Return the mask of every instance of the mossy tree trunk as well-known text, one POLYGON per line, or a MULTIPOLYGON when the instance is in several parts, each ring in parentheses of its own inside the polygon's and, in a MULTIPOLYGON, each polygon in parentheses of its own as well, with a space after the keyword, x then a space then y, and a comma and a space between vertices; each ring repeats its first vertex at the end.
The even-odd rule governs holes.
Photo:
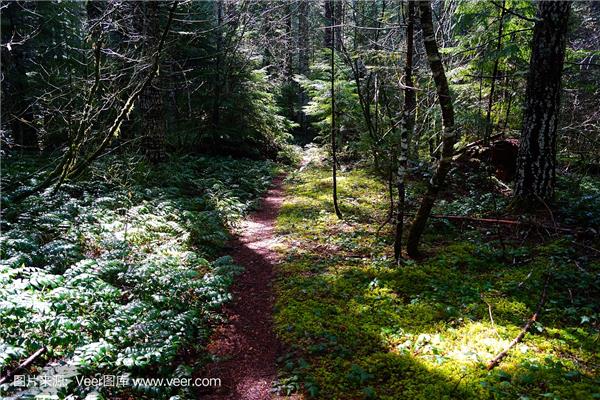
POLYGON ((454 124, 454 110, 445 71, 435 38, 430 0, 417 2, 419 8, 421 25, 428 62, 435 82, 438 99, 441 108, 443 128, 442 150, 436 169, 428 185, 427 189, 410 229, 407 241, 407 254, 412 257, 418 255, 418 246, 432 208, 444 183, 447 174, 450 168, 457 136, 454 124))

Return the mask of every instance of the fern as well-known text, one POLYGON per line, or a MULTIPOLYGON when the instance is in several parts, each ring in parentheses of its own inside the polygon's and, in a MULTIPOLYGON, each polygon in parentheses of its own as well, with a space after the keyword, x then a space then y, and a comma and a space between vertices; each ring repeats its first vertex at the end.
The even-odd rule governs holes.
POLYGON ((22 205, 12 205, 5 211, 7 228, 0 242, 0 367, 16 362, 37 349, 42 343, 48 347, 48 356, 72 363, 80 373, 93 373, 102 371, 137 372, 176 362, 176 356, 181 349, 200 346, 210 333, 211 327, 222 318, 219 313, 223 304, 231 299, 229 288, 240 268, 234 265, 230 256, 208 261, 221 251, 229 236, 228 229, 247 214, 269 185, 276 168, 270 162, 187 156, 171 160, 161 170, 145 172, 120 159, 106 159, 93 166, 90 180, 69 184, 65 192, 47 192, 28 198, 22 205))

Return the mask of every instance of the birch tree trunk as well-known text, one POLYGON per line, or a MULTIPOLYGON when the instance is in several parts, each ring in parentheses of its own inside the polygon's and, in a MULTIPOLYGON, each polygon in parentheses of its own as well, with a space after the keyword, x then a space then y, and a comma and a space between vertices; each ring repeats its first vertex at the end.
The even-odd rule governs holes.
POLYGON ((418 255, 418 247, 421 236, 424 230, 432 208, 443 185, 447 174, 450 169, 456 141, 458 136, 454 125, 454 110, 447 80, 435 38, 430 1, 418 1, 423 38, 428 61, 434 80, 442 115, 443 133, 441 154, 435 171, 432 177, 410 229, 407 241, 407 254, 412 257, 418 255))
POLYGON ((516 200, 525 203, 552 200, 554 194, 555 180, 557 128, 560 103, 561 81, 564 59, 570 6, 570 2, 548 1, 541 1, 538 6, 538 21, 535 23, 529 73, 527 83, 525 107, 519 152, 516 182, 514 195, 516 200))
POLYGON ((396 220, 396 230, 394 246, 394 253, 396 261, 399 261, 401 257, 404 213, 405 205, 405 180, 408 163, 408 155, 409 139, 413 134, 415 122, 416 94, 412 88, 414 84, 412 76, 413 64, 414 32, 415 9, 413 1, 408 1, 407 8, 406 49, 406 61, 404 73, 405 74, 404 105, 402 113, 400 146, 399 150, 397 178, 398 200, 396 220))

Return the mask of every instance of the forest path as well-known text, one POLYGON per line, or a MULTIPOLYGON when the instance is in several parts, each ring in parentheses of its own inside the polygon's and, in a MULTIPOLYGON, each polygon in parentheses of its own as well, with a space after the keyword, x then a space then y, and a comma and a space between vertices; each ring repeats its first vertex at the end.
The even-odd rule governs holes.
POLYGON ((274 299, 273 282, 275 274, 274 267, 278 260, 278 255, 272 246, 277 242, 274 230, 277 216, 284 199, 283 186, 284 175, 274 178, 271 188, 262 200, 259 210, 249 216, 243 223, 239 232, 229 243, 231 249, 229 253, 237 264, 244 267, 244 272, 236 278, 232 288, 233 301, 225 309, 226 322, 213 333, 207 350, 212 354, 218 356, 221 360, 209 364, 203 371, 203 377, 221 378, 221 387, 204 388, 197 398, 215 400, 224 399, 247 400, 262 400, 277 397, 271 394, 272 383, 276 378, 276 358, 280 345, 273 330, 273 307, 274 299))

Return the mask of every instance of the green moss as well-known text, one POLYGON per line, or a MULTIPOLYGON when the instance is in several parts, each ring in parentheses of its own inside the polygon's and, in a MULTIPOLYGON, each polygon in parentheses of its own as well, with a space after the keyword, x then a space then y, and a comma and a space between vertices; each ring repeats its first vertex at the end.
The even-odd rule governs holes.
POLYGON ((307 169, 290 178, 287 188, 288 196, 278 220, 278 229, 284 239, 282 253, 284 261, 279 268, 275 322, 277 333, 290 350, 293 368, 282 366, 282 380, 294 378, 309 396, 325 399, 349 399, 540 398, 591 398, 598 390, 596 349, 598 334, 593 325, 598 307, 598 265, 581 260, 583 271, 574 271, 571 252, 566 242, 552 242, 540 247, 523 247, 485 241, 474 231, 461 236, 454 230, 429 229, 424 245, 435 256, 397 268, 389 257, 391 228, 386 226, 378 237, 375 232, 387 215, 386 185, 362 170, 345 171, 339 182, 339 196, 345 220, 339 221, 333 213, 330 199, 331 181, 328 170, 307 169), (553 276, 547 291, 549 299, 539 321, 522 342, 513 348, 500 366, 489 373, 485 368, 487 362, 507 346, 536 308, 548 272, 553 276))

